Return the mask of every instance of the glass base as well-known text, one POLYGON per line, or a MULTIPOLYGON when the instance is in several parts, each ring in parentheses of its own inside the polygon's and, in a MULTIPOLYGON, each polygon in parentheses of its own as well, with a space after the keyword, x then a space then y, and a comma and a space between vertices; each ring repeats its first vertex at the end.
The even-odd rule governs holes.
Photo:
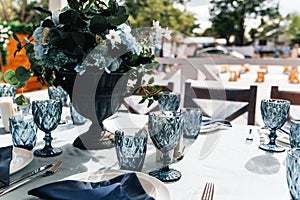
POLYGON ((277 145, 269 144, 262 144, 258 146, 260 147, 259 148, 266 151, 273 152, 284 152, 285 150, 286 149, 282 147, 277 145))
POLYGON ((149 175, 150 175, 164 182, 173 182, 178 181, 181 177, 181 173, 178 171, 174 169, 169 169, 168 171, 161 169, 157 170, 156 170, 149 173, 149 175))
POLYGON ((34 151, 34 155, 36 156, 43 157, 49 157, 56 156, 62 153, 62 150, 59 148, 42 148, 44 149, 39 149, 34 151))

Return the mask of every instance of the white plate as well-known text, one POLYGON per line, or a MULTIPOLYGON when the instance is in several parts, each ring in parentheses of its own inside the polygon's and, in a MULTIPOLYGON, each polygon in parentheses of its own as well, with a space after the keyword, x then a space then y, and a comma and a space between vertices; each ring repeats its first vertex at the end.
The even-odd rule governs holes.
POLYGON ((114 115, 107 119, 103 121, 103 124, 107 131, 113 133, 117 130, 123 128, 143 128, 146 124, 148 120, 148 116, 146 115, 131 114, 123 115, 118 113, 117 115, 114 115))
POLYGON ((13 147, 12 156, 12 158, 10 166, 10 174, 13 174, 17 172, 25 167, 33 160, 33 156, 32 152, 22 148, 13 147))
POLYGON ((290 144, 290 140, 288 135, 283 135, 283 134, 279 136, 276 138, 276 140, 289 145, 290 144))
MULTIPOLYGON (((136 172, 137 175, 146 193, 159 200, 170 200, 170 194, 166 186, 162 182, 155 178, 151 176, 144 173, 138 172, 136 172)), ((86 172, 70 176, 71 177, 64 178, 64 180, 76 180, 92 182, 97 182, 110 179, 122 174, 126 173, 128 171, 123 171, 119 170, 121 171, 115 171, 104 173, 90 172, 86 172)))

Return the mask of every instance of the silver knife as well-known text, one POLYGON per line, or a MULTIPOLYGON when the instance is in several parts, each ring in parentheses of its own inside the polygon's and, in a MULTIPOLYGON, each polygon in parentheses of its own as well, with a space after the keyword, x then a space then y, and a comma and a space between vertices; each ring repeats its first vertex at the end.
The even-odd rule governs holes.
POLYGON ((63 160, 60 160, 55 163, 57 164, 55 164, 50 168, 45 172, 41 174, 36 176, 32 176, 10 187, 9 187, 6 189, 0 192, 0 197, 12 191, 29 182, 33 180, 38 177, 41 177, 53 175, 58 169, 62 164, 63 162, 63 160))
POLYGON ((24 174, 20 177, 10 182, 8 186, 12 185, 25 179, 35 175, 36 174, 37 174, 44 171, 45 170, 55 165, 53 164, 50 164, 43 166, 36 169, 30 172, 24 174))

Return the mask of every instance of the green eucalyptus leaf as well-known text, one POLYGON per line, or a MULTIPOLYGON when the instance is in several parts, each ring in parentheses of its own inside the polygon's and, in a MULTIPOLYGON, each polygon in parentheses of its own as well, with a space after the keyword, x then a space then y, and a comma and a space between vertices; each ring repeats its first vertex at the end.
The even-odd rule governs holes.
POLYGON ((30 79, 31 75, 30 76, 30 71, 25 68, 26 67, 21 66, 17 68, 15 72, 16 77, 18 81, 22 82, 26 82, 30 79))
POLYGON ((7 70, 4 74, 4 80, 8 83, 12 85, 16 85, 18 82, 17 77, 16 79, 15 72, 12 70, 7 70))
POLYGON ((154 102, 154 100, 152 99, 148 99, 148 102, 147 107, 150 107, 154 102))
POLYGON ((107 23, 107 19, 104 17, 100 15, 97 15, 93 17, 90 22, 90 28, 91 32, 95 33, 96 34, 100 34, 102 33, 109 28, 109 24, 107 23))
POLYGON ((48 19, 47 19, 43 21, 42 26, 42 27, 46 27, 51 28, 55 26, 55 25, 52 20, 48 19))
POLYGON ((13 38, 18 42, 20 42, 19 39, 15 33, 13 33, 13 38))
POLYGON ((124 13, 122 14, 121 14, 117 16, 110 16, 107 18, 107 22, 113 26, 118 26, 122 24, 127 21, 127 20, 129 16, 128 14, 124 13))
POLYGON ((26 83, 27 82, 18 82, 16 86, 17 88, 21 88, 25 87, 26 83))
POLYGON ((20 95, 19 96, 15 98, 15 103, 20 106, 25 106, 29 104, 30 104, 30 99, 27 97, 26 97, 22 94, 20 95))
POLYGON ((74 24, 79 16, 79 13, 73 10, 68 10, 64 12, 59 15, 59 20, 61 24, 70 25, 74 24))
POLYGON ((148 84, 153 84, 154 82, 154 77, 152 77, 148 80, 148 84))
POLYGON ((80 8, 80 6, 77 0, 67 0, 68 2, 69 7, 74 9, 75 10, 79 10, 80 8))

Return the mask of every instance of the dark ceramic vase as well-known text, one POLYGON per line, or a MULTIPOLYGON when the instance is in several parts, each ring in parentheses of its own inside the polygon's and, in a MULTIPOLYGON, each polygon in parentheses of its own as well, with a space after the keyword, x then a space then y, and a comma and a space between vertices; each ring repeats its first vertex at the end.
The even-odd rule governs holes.
POLYGON ((98 72, 86 72, 81 75, 75 72, 60 72, 56 73, 56 77, 60 84, 68 93, 75 109, 83 116, 91 120, 92 124, 88 131, 77 137, 73 144, 76 147, 83 149, 88 149, 93 150, 109 148, 115 145, 112 141, 104 137, 103 124, 102 125, 103 120, 115 113, 119 108, 126 92, 128 77, 125 73, 111 73, 109 74, 103 71, 98 72))

